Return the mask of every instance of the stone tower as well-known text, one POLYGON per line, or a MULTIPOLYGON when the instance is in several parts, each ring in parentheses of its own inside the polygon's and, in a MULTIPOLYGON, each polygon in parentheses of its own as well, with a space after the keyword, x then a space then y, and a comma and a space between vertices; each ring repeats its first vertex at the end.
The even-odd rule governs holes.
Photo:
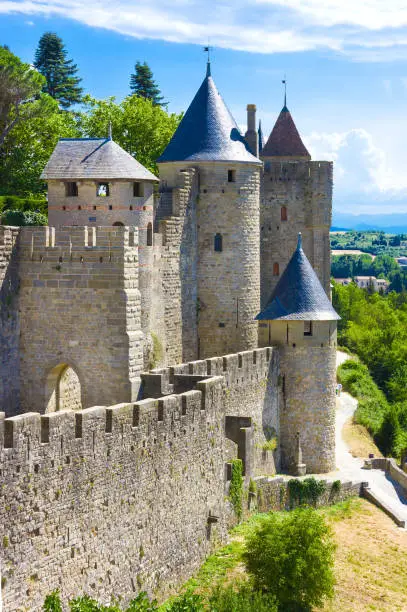
POLYGON ((329 231, 331 223, 332 197, 332 163, 312 161, 309 153, 302 141, 286 104, 285 103, 266 144, 261 148, 260 157, 264 162, 262 185, 260 222, 261 234, 261 303, 263 308, 275 287, 289 260, 289 255, 295 248, 298 232, 302 232, 305 251, 325 291, 329 296, 330 272, 330 254, 329 231))
POLYGON ((183 316, 183 326, 196 327, 198 356, 202 358, 255 348, 258 342, 257 324, 254 319, 259 307, 260 290, 259 239, 259 198, 261 162, 249 150, 235 122, 218 91, 212 77, 209 62, 206 76, 166 150, 158 160, 161 184, 164 196, 178 187, 180 174, 193 169, 197 183, 196 195, 191 197, 181 210, 175 211, 176 198, 172 197, 172 214, 183 215, 180 270, 181 280, 180 301, 183 312, 185 303, 195 296, 195 312, 189 321, 183 316))
POLYGON ((279 347, 282 394, 280 417, 281 458, 283 470, 295 471, 298 452, 298 434, 300 441, 303 461, 308 472, 315 473, 329 472, 335 468, 335 382, 336 360, 336 332, 338 316, 302 248, 301 235, 299 235, 297 247, 265 307, 257 317, 260 322, 260 342, 262 346, 275 345, 279 347))

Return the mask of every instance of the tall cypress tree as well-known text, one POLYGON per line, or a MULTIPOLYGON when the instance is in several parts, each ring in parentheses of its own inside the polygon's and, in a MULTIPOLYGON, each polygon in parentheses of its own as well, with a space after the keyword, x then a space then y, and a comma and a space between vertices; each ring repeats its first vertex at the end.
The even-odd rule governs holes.
POLYGON ((35 55, 34 67, 47 79, 43 91, 57 100, 62 108, 66 109, 73 104, 81 101, 82 97, 82 89, 79 85, 82 79, 76 76, 78 70, 72 59, 67 59, 67 51, 61 38, 54 33, 50 32, 45 32, 40 40, 35 55))
POLYGON ((135 65, 135 73, 131 74, 130 81, 130 88, 132 93, 138 96, 152 101, 154 105, 161 106, 165 106, 167 102, 163 102, 163 96, 160 96, 161 92, 153 78, 153 74, 150 68, 146 62, 142 63, 138 61, 135 65))

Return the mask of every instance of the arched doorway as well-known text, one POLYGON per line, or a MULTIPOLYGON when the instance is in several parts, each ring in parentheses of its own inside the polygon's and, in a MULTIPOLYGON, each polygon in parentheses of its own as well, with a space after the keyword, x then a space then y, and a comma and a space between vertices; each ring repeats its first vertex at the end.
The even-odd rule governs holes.
POLYGON ((115 222, 114 221, 113 226, 124 226, 124 223, 123 223, 119 221, 115 222))
POLYGON ((46 385, 46 412, 52 412, 64 410, 82 410, 81 387, 79 378, 74 369, 69 364, 59 364, 52 369, 47 376, 46 385))

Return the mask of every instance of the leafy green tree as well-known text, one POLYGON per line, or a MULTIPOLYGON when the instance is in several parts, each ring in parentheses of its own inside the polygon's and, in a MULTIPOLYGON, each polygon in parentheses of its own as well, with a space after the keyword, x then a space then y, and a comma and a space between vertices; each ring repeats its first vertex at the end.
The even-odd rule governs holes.
POLYGON ((375 439, 379 446, 385 456, 397 456, 399 453, 399 446, 401 430, 396 411, 392 406, 386 414, 380 430, 375 439))
POLYGON ((334 577, 333 567, 335 547, 330 529, 322 517, 312 508, 299 508, 287 514, 279 515, 271 513, 267 519, 248 540, 244 558, 246 569, 253 579, 255 589, 262 590, 274 596, 278 604, 278 609, 285 612, 294 611, 309 611, 315 606, 321 606, 325 599, 333 597, 334 577))
POLYGON ((44 182, 40 180, 40 176, 57 142, 60 137, 73 137, 81 135, 74 114, 67 112, 60 112, 57 102, 44 93, 40 95, 47 99, 47 104, 34 116, 27 117, 15 125, 0 149, 0 195, 14 194, 24 196, 31 194, 41 194, 45 192, 46 186, 44 182))
POLYGON ((85 110, 80 117, 80 126, 83 136, 90 137, 107 137, 110 121, 112 125, 112 136, 115 141, 142 164, 153 172, 157 172, 156 160, 166 147, 181 120, 182 115, 168 113, 161 107, 153 104, 150 100, 131 95, 118 104, 113 97, 103 100, 98 100, 88 96, 84 97, 85 110))
POLYGON ((151 101, 154 105, 165 106, 167 102, 163 102, 163 96, 160 96, 161 92, 154 80, 152 71, 146 62, 142 63, 138 61, 135 65, 135 71, 130 78, 130 91, 137 96, 151 101))
POLYGON ((18 124, 29 121, 49 111, 49 98, 39 95, 45 82, 43 77, 29 65, 24 63, 6 48, 0 46, 0 164, 4 142, 11 132, 18 124))
POLYGON ((67 59, 67 51, 61 38, 52 32, 45 32, 40 40, 35 55, 34 67, 45 77, 46 81, 43 87, 43 91, 58 101, 63 110, 69 108, 72 104, 81 102, 83 89, 80 86, 81 79, 77 75, 78 69, 76 64, 74 64, 72 59, 67 59))

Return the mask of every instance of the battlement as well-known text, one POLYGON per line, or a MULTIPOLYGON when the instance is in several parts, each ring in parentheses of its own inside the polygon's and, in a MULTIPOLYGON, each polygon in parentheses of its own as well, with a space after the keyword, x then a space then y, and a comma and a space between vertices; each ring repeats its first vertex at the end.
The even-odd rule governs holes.
POLYGON ((70 226, 59 228, 45 226, 43 227, 23 227, 20 232, 19 241, 23 257, 28 255, 32 259, 37 255, 44 258, 53 258, 56 254, 70 257, 75 254, 79 255, 87 253, 90 257, 103 254, 113 255, 122 252, 127 248, 136 248, 138 244, 138 228, 125 226, 104 227, 70 226))
POLYGON ((305 181, 314 180, 317 178, 328 178, 332 180, 333 170, 333 163, 328 161, 298 161, 283 160, 279 161, 264 161, 264 173, 268 180, 286 181, 290 180, 295 181, 305 181))
POLYGON ((37 413, 27 413, 6 419, 4 413, 0 413, 0 447, 2 468, 6 469, 7 463, 31 465, 43 458, 65 459, 68 463, 67 457, 90 455, 97 456, 106 446, 111 453, 116 446, 118 453, 122 452, 122 447, 131 445, 133 450, 152 449, 158 445, 167 443, 171 446, 177 437, 182 436, 188 437, 196 429, 205 429, 206 422, 213 419, 220 406, 219 401, 223 378, 216 376, 197 383, 196 389, 177 395, 170 395, 157 399, 148 399, 133 403, 123 403, 108 407, 97 406, 79 411, 63 411, 41 415, 37 413))
POLYGON ((227 386, 245 384, 249 381, 267 376, 268 368, 274 348, 266 347, 223 356, 210 358, 153 370, 142 374, 143 386, 143 394, 147 397, 158 397, 194 387, 198 381, 215 376, 224 376, 227 386))

